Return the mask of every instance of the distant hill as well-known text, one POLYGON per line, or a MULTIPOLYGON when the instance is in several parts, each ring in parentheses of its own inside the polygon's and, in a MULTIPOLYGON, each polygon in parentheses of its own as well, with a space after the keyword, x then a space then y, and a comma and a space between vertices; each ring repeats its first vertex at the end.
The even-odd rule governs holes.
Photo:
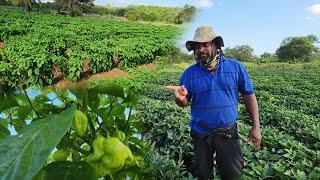
POLYGON ((195 14, 197 10, 195 6, 186 5, 180 8, 168 7, 151 6, 139 5, 132 5, 125 7, 115 7, 108 5, 104 6, 94 6, 85 13, 90 13, 104 15, 109 15, 121 17, 124 17, 129 20, 134 21, 140 21, 161 22, 173 24, 181 24, 190 22, 195 14))
POLYGON ((0 6, 3 5, 9 7, 22 8, 26 12, 30 11, 34 11, 46 13, 55 13, 73 16, 79 16, 86 15, 95 16, 95 15, 119 17, 124 18, 131 21, 137 21, 158 22, 170 24, 182 24, 191 22, 197 10, 196 6, 187 5, 187 4, 183 7, 162 7, 158 6, 136 5, 131 5, 124 7, 115 7, 108 4, 104 6, 98 5, 93 4, 94 0, 78 0, 74 1, 62 0, 55 0, 53 3, 49 2, 43 3, 32 0, 20 1, 16 1, 19 3, 13 4, 7 0, 0 0, 0 6))

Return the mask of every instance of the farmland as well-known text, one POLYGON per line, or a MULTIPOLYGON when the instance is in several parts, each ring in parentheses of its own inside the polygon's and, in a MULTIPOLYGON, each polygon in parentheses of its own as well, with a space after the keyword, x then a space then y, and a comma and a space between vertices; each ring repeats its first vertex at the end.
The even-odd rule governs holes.
MULTIPOLYGON (((0 173, 4 177, 18 177, 22 174, 28 176, 41 176, 38 171, 54 174, 64 168, 81 175, 97 179, 97 176, 87 164, 104 167, 103 171, 99 170, 100 177, 122 179, 126 177, 144 179, 192 179, 191 173, 194 168, 192 161, 193 149, 188 127, 190 108, 180 108, 174 103, 172 94, 163 86, 170 85, 177 85, 182 72, 193 63, 193 57, 176 52, 166 53, 172 49, 173 41, 181 32, 180 28, 110 20, 97 20, 59 16, 20 13, 20 12, 0 11, 1 31, 0 41, 5 42, 5 48, 0 50, 0 77, 3 81, 0 90, 0 163, 0 173), (51 88, 49 85, 55 82, 54 69, 59 67, 63 78, 76 81, 84 75, 84 60, 90 60, 89 73, 93 74, 110 70, 117 65, 131 76, 114 80, 96 79, 68 90, 51 88), (115 137, 122 141, 121 147, 128 147, 133 155, 126 149, 127 157, 114 155, 121 159, 122 164, 112 167, 101 160, 108 156, 104 154, 97 158, 92 158, 100 147, 95 142, 99 135, 115 137), (77 110, 83 112, 85 118, 77 121, 79 126, 75 125, 73 115, 77 110), (138 66, 152 62, 156 69, 142 68, 138 66), (10 136, 10 130, 13 126, 19 136, 10 136), (26 167, 36 159, 40 158, 32 166, 28 172, 26 167), (86 168, 82 174, 75 167, 81 166, 86 168), (64 153, 65 157, 59 156, 54 152, 64 153), (15 152, 21 154, 16 160, 15 152), (7 88, 15 88, 15 91, 8 91, 7 88), (41 88, 32 85, 46 86, 41 88), (52 152, 55 147, 58 151, 52 152)), ((242 101, 240 98, 238 122, 241 144, 245 159, 244 179, 320 179, 320 67, 319 62, 297 64, 283 63, 245 64, 253 81, 260 111, 262 138, 261 150, 256 151, 246 142, 251 123, 242 101)), ((214 176, 218 179, 217 171, 213 170, 214 176)), ((104 149, 113 148, 109 146, 104 149)))
MULTIPOLYGON (((261 150, 257 151, 253 150, 247 142, 247 137, 251 124, 250 119, 242 102, 239 106, 240 116, 238 120, 242 148, 245 155, 245 168, 244 179, 261 178, 302 179, 315 179, 319 178, 320 128, 319 124, 320 116, 320 108, 319 73, 319 64, 299 64, 277 63, 261 65, 265 67, 263 69, 255 64, 248 63, 247 66, 255 87, 255 92, 257 97, 260 110, 260 117, 263 137, 261 150), (302 70, 307 66, 312 67, 306 70, 302 70)), ((188 157, 192 152, 190 144, 191 140, 188 133, 189 109, 182 109, 175 105, 171 94, 164 90, 164 86, 170 84, 176 85, 184 68, 188 66, 188 63, 179 63, 173 66, 161 69, 160 72, 146 72, 137 75, 137 82, 142 82, 142 92, 146 97, 142 102, 140 118, 141 117, 147 127, 146 133, 152 134, 160 149, 165 154, 169 154, 178 161, 180 159, 186 162, 187 169, 191 169, 188 157), (138 80, 143 78, 143 82, 138 80)))
POLYGON ((21 86, 28 86, 33 84, 48 85, 53 84, 55 79, 54 72, 56 71, 60 72, 64 78, 74 81, 78 80, 82 76, 85 62, 90 62, 87 71, 93 74, 98 72, 109 71, 114 67, 118 67, 122 69, 152 62, 157 57, 165 54, 173 47, 174 41, 181 31, 179 28, 168 26, 159 26, 103 19, 83 18, 77 18, 49 15, 40 15, 36 13, 25 14, 19 11, 14 12, 4 9, 0 13, 1 24, 0 31, 0 42, 4 42, 6 48, 1 51, 0 58, 1 62, 0 65, 1 69, 0 76, 6 85, 10 87, 21 86))

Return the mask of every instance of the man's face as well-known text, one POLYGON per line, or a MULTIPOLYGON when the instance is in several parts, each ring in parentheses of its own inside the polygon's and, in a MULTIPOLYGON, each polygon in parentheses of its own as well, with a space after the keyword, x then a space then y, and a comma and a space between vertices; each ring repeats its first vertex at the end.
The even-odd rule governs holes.
POLYGON ((204 61, 208 61, 209 58, 212 57, 213 54, 212 53, 216 51, 216 49, 215 45, 210 42, 206 42, 200 43, 198 42, 194 44, 194 51, 196 55, 198 61, 199 60, 204 61))

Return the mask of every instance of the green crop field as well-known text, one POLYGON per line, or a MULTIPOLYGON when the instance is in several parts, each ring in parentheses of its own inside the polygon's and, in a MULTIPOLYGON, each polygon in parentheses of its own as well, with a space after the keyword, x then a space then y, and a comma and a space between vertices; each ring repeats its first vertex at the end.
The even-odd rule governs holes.
POLYGON ((62 16, 44 15, 33 13, 24 14, 24 12, 1 9, 0 16, 0 42, 5 42, 5 48, 1 51, 0 58, 0 76, 7 86, 12 87, 22 85, 26 86, 34 84, 49 85, 54 82, 54 69, 58 67, 63 76, 67 79, 75 81, 79 79, 83 73, 83 67, 85 60, 90 61, 89 72, 94 73, 111 70, 114 66, 122 69, 152 62, 157 57, 166 54, 169 50, 173 48, 175 38, 180 34, 181 29, 173 26, 159 26, 121 21, 109 20, 102 18, 98 19, 90 18, 75 18, 62 16))
MULTIPOLYGON (((183 32, 180 27, 136 23, 99 18, 86 18, 48 15, 33 13, 26 14, 16 10, 0 9, 0 42, 5 42, 0 52, 0 179, 120 179, 193 179, 191 172, 194 168, 192 159, 193 153, 192 141, 189 133, 190 107, 182 108, 175 104, 172 93, 165 88, 166 85, 177 85, 182 72, 194 62, 191 56, 173 50, 175 39, 183 32), (115 66, 128 73, 128 77, 111 80, 100 78, 84 83, 78 83, 68 89, 50 87, 56 80, 54 74, 55 68, 60 68, 63 78, 75 81, 84 77, 84 61, 90 61, 89 70, 90 75, 111 70, 115 66), (140 67, 139 65, 151 63, 155 68, 140 67)), ((246 142, 251 123, 243 102, 240 97, 238 125, 242 149, 245 159, 243 179, 320 179, 320 62, 299 63, 295 64, 274 62, 261 64, 250 62, 245 64, 253 81, 259 106, 262 136, 261 150, 255 150, 246 142)), ((214 169, 215 178, 219 180, 218 171, 214 169)))
MULTIPOLYGON (((238 120, 242 146, 245 157, 245 171, 243 179, 269 178, 284 179, 318 179, 320 171, 320 97, 319 66, 315 64, 309 64, 310 69, 304 69, 305 64, 296 64, 276 63, 263 65, 263 69, 256 65, 249 63, 247 66, 255 87, 255 93, 257 97, 260 110, 260 116, 262 131, 262 141, 261 150, 255 151, 247 142, 247 138, 251 123, 243 103, 239 104, 240 116, 238 120)), ((139 106, 141 118, 147 127, 145 131, 146 134, 151 134, 152 138, 157 144, 161 152, 168 154, 177 161, 184 160, 187 169, 192 167, 188 157, 192 152, 190 142, 189 131, 188 126, 190 108, 183 109, 174 104, 172 95, 163 87, 169 84, 173 84, 177 85, 180 76, 187 64, 181 63, 170 67, 163 68, 158 72, 143 72, 138 74, 132 81, 140 83, 142 93, 145 97, 139 106)))

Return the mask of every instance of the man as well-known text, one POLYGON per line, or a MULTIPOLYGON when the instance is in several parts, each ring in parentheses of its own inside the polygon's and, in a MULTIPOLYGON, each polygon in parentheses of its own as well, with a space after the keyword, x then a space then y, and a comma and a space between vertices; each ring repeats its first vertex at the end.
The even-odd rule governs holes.
POLYGON ((186 47, 188 51, 193 51, 196 60, 196 64, 192 65, 183 72, 180 81, 180 86, 174 88, 175 101, 179 106, 184 107, 191 103, 191 119, 190 124, 191 130, 190 134, 193 140, 195 153, 196 170, 194 175, 201 179, 206 179, 210 178, 213 166, 213 154, 216 153, 216 162, 221 179, 236 179, 242 174, 243 168, 243 155, 240 147, 236 121, 238 117, 238 94, 241 93, 247 109, 250 114, 252 122, 252 127, 249 133, 249 141, 253 142, 256 147, 260 146, 261 136, 258 107, 253 88, 253 85, 245 68, 239 61, 227 58, 223 54, 221 49, 224 45, 222 37, 216 35, 211 27, 204 26, 197 28, 194 39, 186 42, 186 47))

